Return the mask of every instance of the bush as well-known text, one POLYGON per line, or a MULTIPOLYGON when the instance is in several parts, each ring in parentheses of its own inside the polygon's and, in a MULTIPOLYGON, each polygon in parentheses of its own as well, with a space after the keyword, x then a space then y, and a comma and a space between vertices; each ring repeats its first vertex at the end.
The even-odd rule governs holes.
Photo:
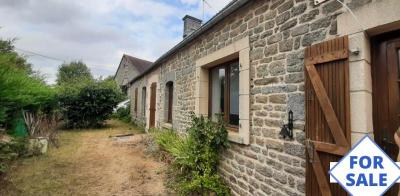
POLYGON ((219 154, 221 150, 227 147, 229 143, 227 139, 228 134, 221 117, 216 124, 207 118, 192 116, 191 126, 187 131, 188 135, 183 137, 172 131, 158 131, 154 133, 155 139, 162 149, 170 153, 175 158, 171 166, 173 171, 174 179, 171 183, 171 187, 175 187, 180 194, 185 195, 191 194, 206 195, 213 193, 219 195, 229 195, 229 190, 217 173, 217 169, 219 160, 219 154))
POLYGON ((12 120, 21 115, 21 110, 23 110, 35 112, 42 109, 54 108, 57 102, 55 89, 47 85, 39 78, 29 75, 26 70, 18 68, 18 56, 12 53, 0 53, 0 123, 5 123, 7 126, 12 120))
POLYGON ((89 80, 78 82, 80 83, 66 84, 59 87, 59 98, 61 109, 67 128, 81 128, 98 127, 103 125, 104 121, 108 119, 112 114, 114 109, 119 102, 123 100, 123 94, 117 85, 113 80, 105 79, 107 80, 101 80, 95 81, 89 80))
POLYGON ((113 115, 113 117, 126 123, 130 123, 131 121, 130 107, 129 105, 126 107, 121 107, 117 109, 113 115))
POLYGON ((18 157, 25 155, 27 152, 27 143, 26 139, 25 139, 19 138, 21 139, 14 139, 10 142, 6 142, 0 141, 0 174, 4 174, 7 170, 9 166, 10 162, 18 157))

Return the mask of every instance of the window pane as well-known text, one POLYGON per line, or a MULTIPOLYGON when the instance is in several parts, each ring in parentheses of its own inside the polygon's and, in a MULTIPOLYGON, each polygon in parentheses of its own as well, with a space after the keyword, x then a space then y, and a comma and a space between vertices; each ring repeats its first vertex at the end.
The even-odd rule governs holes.
POLYGON ((142 89, 142 112, 144 118, 146 114, 146 89, 144 86, 142 89))
POLYGON ((231 64, 229 76, 230 78, 230 87, 229 91, 230 97, 229 124, 234 125, 239 125, 239 62, 235 62, 231 64))
POLYGON ((165 104, 166 109, 165 113, 166 117, 166 122, 171 123, 172 123, 173 101, 173 82, 168 82, 166 85, 165 100, 166 98, 165 102, 166 106, 165 104))
POLYGON ((214 114, 223 113, 224 111, 224 100, 225 102, 224 96, 225 76, 225 68, 216 68, 211 70, 211 91, 212 95, 211 100, 211 108, 212 120, 216 120, 216 115, 214 114))

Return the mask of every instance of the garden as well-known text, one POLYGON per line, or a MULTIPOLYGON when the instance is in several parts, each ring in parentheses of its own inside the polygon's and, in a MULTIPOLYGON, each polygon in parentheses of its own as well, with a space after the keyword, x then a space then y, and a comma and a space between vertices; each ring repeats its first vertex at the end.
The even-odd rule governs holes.
POLYGON ((230 191, 218 173, 218 163, 219 153, 229 147, 226 130, 223 121, 213 122, 203 117, 196 117, 193 113, 191 126, 184 133, 168 130, 151 129, 149 134, 144 134, 143 128, 136 126, 131 120, 129 101, 124 103, 123 107, 117 107, 118 103, 127 99, 112 77, 102 78, 94 78, 87 66, 81 61, 66 63, 59 66, 56 84, 50 85, 45 82, 45 77, 39 72, 34 70, 24 57, 15 52, 14 45, 15 40, 0 40, 0 175, 1 195, 84 195, 95 193, 101 195, 121 195, 139 193, 145 195, 229 195, 230 191))

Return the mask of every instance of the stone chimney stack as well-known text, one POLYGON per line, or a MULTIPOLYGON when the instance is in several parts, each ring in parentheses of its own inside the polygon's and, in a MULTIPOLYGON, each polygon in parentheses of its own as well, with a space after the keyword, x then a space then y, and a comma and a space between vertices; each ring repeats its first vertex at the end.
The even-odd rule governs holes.
POLYGON ((187 15, 183 18, 184 24, 184 29, 183 38, 185 38, 201 27, 202 23, 202 20, 196 18, 188 15, 187 15))

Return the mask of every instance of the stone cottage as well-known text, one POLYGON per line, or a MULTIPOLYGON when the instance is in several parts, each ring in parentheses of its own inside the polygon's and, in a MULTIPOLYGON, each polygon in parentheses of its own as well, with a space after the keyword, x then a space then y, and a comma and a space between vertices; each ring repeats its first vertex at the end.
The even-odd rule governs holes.
MULTIPOLYGON (((393 144, 393 134, 399 125, 399 82, 400 28, 400 0, 234 0, 205 24, 192 17, 184 17, 184 39, 153 63, 151 67, 130 81, 129 86, 132 102, 132 118, 147 128, 162 127, 183 131, 188 127, 190 112, 214 118, 215 113, 223 112, 232 145, 221 157, 220 172, 235 195, 345 195, 344 190, 337 184, 330 184, 328 177, 329 161, 336 161, 348 151, 350 147, 366 134, 373 136, 378 144, 394 159, 399 151, 393 144), (285 139, 279 134, 285 124, 285 139)), ((399 187, 393 187, 387 194, 395 195, 399 187)))
POLYGON ((142 73, 149 68, 152 63, 148 61, 134 57, 130 56, 131 55, 124 54, 121 59, 120 63, 114 76, 114 79, 117 83, 124 91, 128 91, 128 83, 133 79, 142 73))

